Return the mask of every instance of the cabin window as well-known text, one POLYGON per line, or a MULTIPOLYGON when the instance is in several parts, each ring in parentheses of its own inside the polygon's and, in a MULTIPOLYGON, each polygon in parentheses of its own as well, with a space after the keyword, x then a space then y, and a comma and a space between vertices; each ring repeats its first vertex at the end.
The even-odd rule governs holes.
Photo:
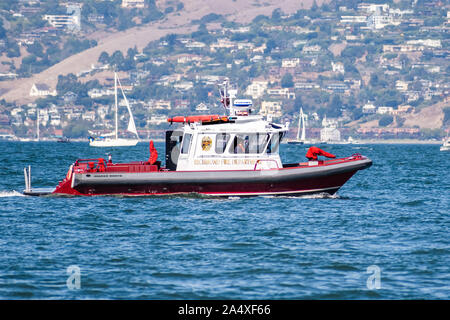
POLYGON ((181 152, 183 154, 187 154, 189 151, 190 144, 191 142, 192 134, 186 133, 184 136, 182 143, 182 147, 181 152))
POLYGON ((234 138, 230 147, 229 152, 233 154, 244 154, 249 153, 249 135, 237 134, 236 134, 234 138))
POLYGON ((215 152, 218 154, 223 154, 225 150, 227 145, 230 138, 230 135, 226 133, 219 133, 216 135, 215 152))
POLYGON ((183 134, 184 133, 177 131, 166 131, 166 168, 170 170, 176 170, 176 168, 180 151, 183 134))
POLYGON ((269 141, 266 152, 269 154, 274 154, 278 153, 279 147, 280 144, 283 137, 283 133, 273 133, 269 141))
POLYGON ((250 138, 249 145, 249 153, 261 153, 264 151, 266 143, 270 137, 270 135, 265 133, 258 133, 254 134, 250 134, 249 137, 250 138))
POLYGON ((250 134, 236 134, 230 147, 229 152, 233 154, 253 154, 262 153, 269 138, 269 135, 264 133, 254 133, 250 134))

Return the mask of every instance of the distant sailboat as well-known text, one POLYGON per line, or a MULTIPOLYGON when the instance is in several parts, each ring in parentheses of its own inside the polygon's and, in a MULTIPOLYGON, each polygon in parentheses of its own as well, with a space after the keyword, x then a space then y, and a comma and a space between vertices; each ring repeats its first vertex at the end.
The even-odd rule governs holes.
POLYGON ((306 129, 305 116, 303 112, 302 108, 300 108, 300 112, 299 117, 298 126, 296 139, 288 141, 288 144, 302 144, 306 143, 306 129), (300 129, 301 131, 301 137, 300 134, 300 129))
POLYGON ((112 147, 135 146, 139 142, 139 138, 131 109, 122 87, 120 80, 116 72, 114 73, 115 79, 115 131, 108 134, 103 135, 99 137, 89 137, 90 146, 95 147, 112 147), (121 91, 129 113, 130 119, 126 130, 136 135, 136 139, 127 139, 118 137, 118 110, 117 87, 118 83, 119 84, 121 91))

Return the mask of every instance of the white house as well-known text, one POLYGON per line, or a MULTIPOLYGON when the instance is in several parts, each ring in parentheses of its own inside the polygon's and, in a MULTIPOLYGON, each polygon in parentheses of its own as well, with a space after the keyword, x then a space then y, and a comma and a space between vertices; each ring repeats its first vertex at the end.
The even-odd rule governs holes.
POLYGON ((53 96, 56 96, 57 94, 56 90, 52 90, 45 84, 41 84, 37 83, 39 84, 33 84, 33 85, 30 90, 30 94, 29 95, 33 97, 53 96))
POLYGON ((367 17, 365 16, 341 16, 340 24, 355 23, 366 23, 367 21, 367 17))
POLYGON ((294 58, 290 59, 283 59, 282 62, 282 67, 285 68, 293 68, 298 66, 300 62, 300 59, 298 58, 294 58))
POLYGON ((441 40, 439 39, 419 39, 417 40, 408 40, 406 43, 410 45, 421 45, 429 47, 437 48, 441 48, 442 46, 441 40))
POLYGON ((181 91, 187 91, 193 88, 193 82, 189 81, 181 81, 181 82, 174 84, 173 87, 181 91))
POLYGON ((50 119, 50 125, 55 126, 59 126, 61 123, 61 118, 59 114, 51 114, 50 119))
POLYGON ((324 127, 326 128, 322 128, 320 132, 320 140, 324 142, 333 141, 340 141, 341 139, 340 131, 336 128, 332 127, 324 127))
POLYGON ((257 99, 261 97, 265 92, 268 86, 268 81, 264 80, 253 80, 251 84, 247 87, 245 94, 250 96, 254 99, 257 99))
POLYGON ((167 110, 171 110, 172 106, 171 105, 171 101, 165 100, 157 100, 159 101, 150 102, 150 105, 152 105, 154 109, 167 110))
POLYGON ((282 102, 278 101, 262 101, 261 106, 260 112, 259 113, 266 116, 270 115, 274 117, 281 117, 282 115, 282 102))
POLYGON ((120 5, 124 8, 144 8, 145 6, 145 0, 122 0, 122 5, 120 5))
POLYGON ((337 72, 342 74, 346 73, 345 72, 344 64, 340 62, 335 62, 337 63, 331 62, 333 72, 337 72))
POLYGON ((197 111, 209 111, 209 109, 207 105, 203 103, 201 103, 199 104, 195 107, 196 112, 197 111))
POLYGON ((94 122, 96 118, 96 114, 95 111, 85 111, 82 115, 82 119, 85 120, 94 122))
POLYGON ((115 94, 115 91, 112 89, 108 88, 104 89, 99 89, 95 88, 88 91, 88 93, 89 97, 93 99, 96 98, 113 95, 115 94))
POLYGON ((377 114, 392 114, 394 110, 393 107, 383 106, 379 106, 377 110, 377 114))
POLYGON ((302 50, 303 53, 317 53, 321 51, 321 47, 318 45, 313 45, 309 46, 304 46, 302 50))
POLYGON ((409 83, 405 81, 399 80, 397 80, 395 84, 395 86, 398 91, 405 92, 409 89, 408 88, 409 83))
POLYGON ((369 102, 362 107, 362 112, 365 114, 372 114, 376 113, 376 107, 372 104, 369 102))
POLYGON ((42 20, 46 20, 52 26, 56 28, 73 27, 80 28, 80 16, 75 14, 73 15, 44 15, 42 20))
POLYGON ((277 88, 273 88, 267 89, 267 94, 271 96, 276 96, 288 99, 295 99, 295 92, 291 91, 289 88, 285 88, 275 87, 277 88))

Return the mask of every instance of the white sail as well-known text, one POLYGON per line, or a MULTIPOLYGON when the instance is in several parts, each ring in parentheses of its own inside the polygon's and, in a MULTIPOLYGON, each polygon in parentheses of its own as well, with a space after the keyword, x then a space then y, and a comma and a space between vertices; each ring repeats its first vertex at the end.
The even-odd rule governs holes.
POLYGON ((130 132, 134 134, 139 138, 135 124, 133 115, 128 101, 123 90, 121 83, 119 78, 117 78, 122 94, 123 97, 127 107, 128 112, 130 117, 127 129, 130 132))
POLYGON ((130 117, 130 118, 127 130, 132 133, 134 133, 137 137, 138 135, 137 131, 133 117, 130 117))
POLYGON ((90 146, 97 147, 110 147, 131 146, 135 146, 139 142, 139 138, 130 106, 126 97, 119 79, 116 72, 115 74, 115 131, 109 134, 103 135, 102 139, 92 139, 90 142, 90 146), (117 92, 117 84, 119 84, 124 99, 129 113, 130 118, 127 129, 129 131, 136 135, 137 139, 124 139, 118 137, 118 115, 117 92), (113 138, 108 138, 112 136, 116 136, 113 138))

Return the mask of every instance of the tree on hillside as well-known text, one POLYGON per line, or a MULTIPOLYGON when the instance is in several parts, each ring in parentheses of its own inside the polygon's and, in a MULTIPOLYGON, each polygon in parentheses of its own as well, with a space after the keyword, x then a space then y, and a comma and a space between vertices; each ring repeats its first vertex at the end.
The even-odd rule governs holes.
POLYGON ((164 39, 168 44, 169 47, 173 47, 176 43, 177 35, 172 33, 167 35, 166 35, 162 40, 164 39))
POLYGON ((271 17, 274 22, 279 22, 281 19, 281 15, 282 13, 280 8, 276 8, 278 9, 273 10, 272 15, 271 17))
POLYGON ((125 59, 122 52, 120 50, 116 50, 111 56, 110 61, 111 64, 117 68, 119 68, 124 63, 125 59))
POLYGON ((104 51, 100 54, 100 55, 98 59, 98 63, 99 62, 103 64, 108 64, 110 60, 110 57, 108 53, 104 51))
POLYGON ((444 115, 443 125, 446 126, 450 126, 450 107, 447 107, 443 109, 444 115))
POLYGON ((327 115, 331 117, 337 117, 341 115, 342 102, 339 95, 333 95, 331 100, 328 105, 328 109, 326 112, 327 115))
POLYGON ((17 43, 18 42, 12 41, 8 41, 7 46, 7 57, 11 58, 16 57, 21 57, 20 48, 17 43))
POLYGON ((302 99, 300 95, 296 95, 296 97, 294 103, 294 108, 295 110, 299 110, 302 107, 304 107, 302 99))
POLYGON ((63 75, 59 75, 57 84, 56 89, 59 95, 61 96, 70 91, 75 92, 78 85, 77 77, 72 73, 69 74, 65 76, 63 75))
POLYGON ((33 54, 38 57, 43 57, 44 55, 44 50, 42 46, 39 42, 36 41, 32 44, 27 46, 27 51, 32 54, 33 54))
POLYGON ((207 28, 205 24, 200 24, 197 31, 196 31, 191 34, 191 37, 197 41, 203 42, 207 44, 209 44, 213 42, 214 41, 214 37, 209 33, 207 28))
POLYGON ((292 88, 294 86, 293 77, 291 73, 287 73, 282 77, 281 82, 281 87, 284 88, 292 88))
POLYGON ((277 47, 277 43, 273 39, 269 39, 266 43, 266 48, 264 52, 266 54, 270 54, 272 50, 276 48, 277 47))
POLYGON ((389 115, 384 115, 379 121, 379 126, 387 126, 393 122, 393 116, 389 115))
POLYGON ((6 31, 3 26, 3 21, 4 20, 0 19, 0 39, 5 39, 6 37, 6 31))

